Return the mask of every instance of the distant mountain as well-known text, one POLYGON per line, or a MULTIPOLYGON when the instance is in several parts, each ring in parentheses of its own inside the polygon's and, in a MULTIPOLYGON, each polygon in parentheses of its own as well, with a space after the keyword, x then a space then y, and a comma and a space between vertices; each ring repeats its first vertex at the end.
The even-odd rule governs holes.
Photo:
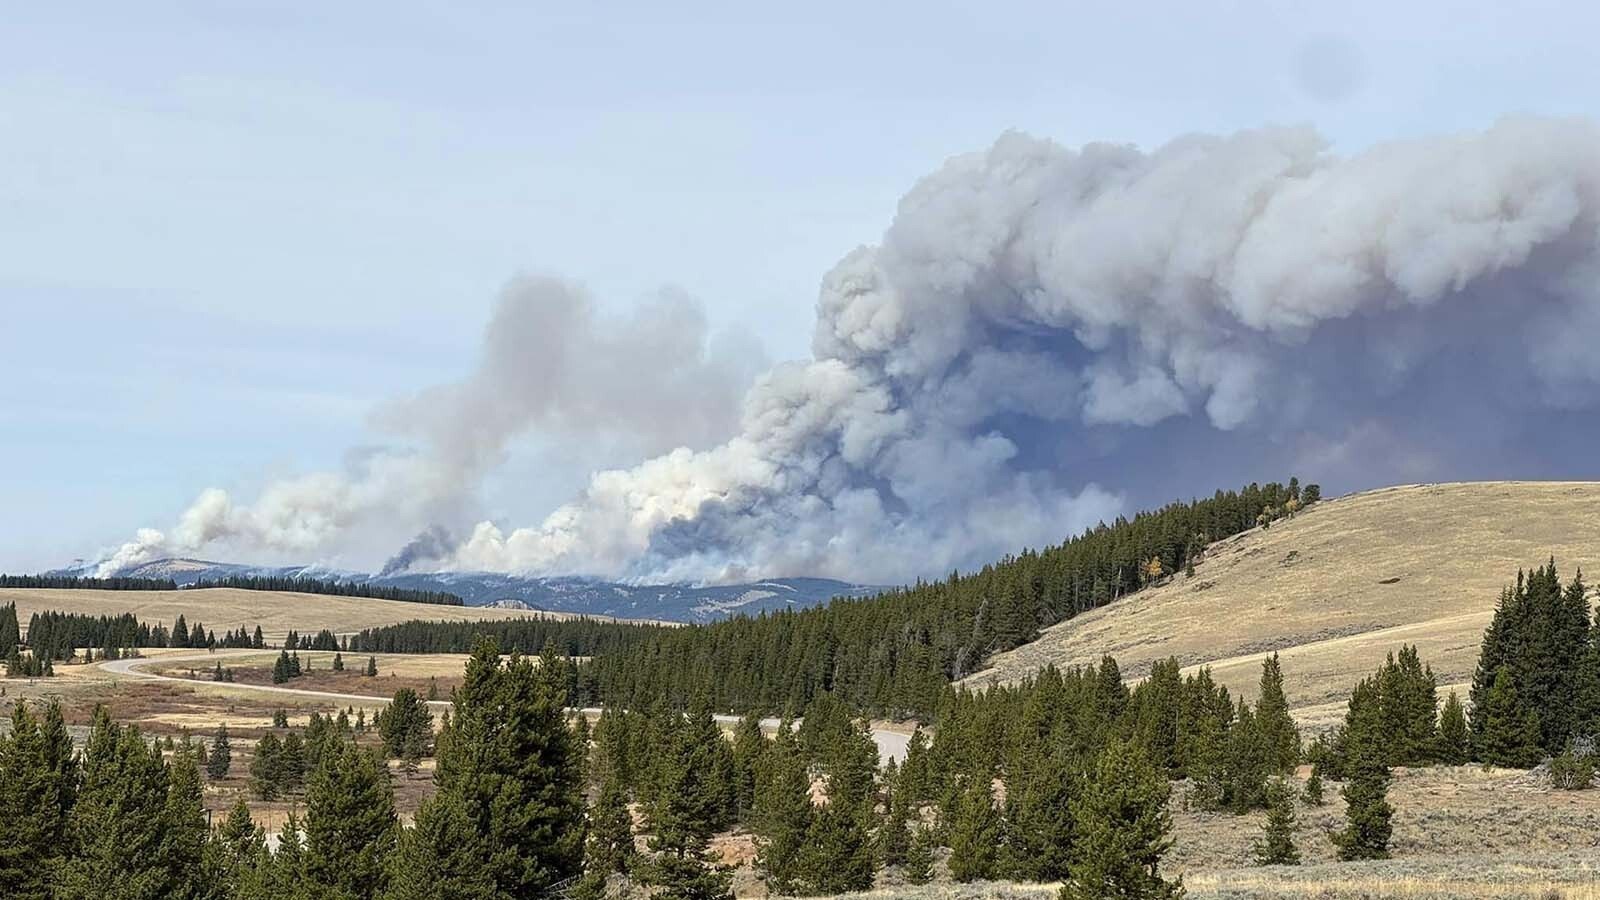
MULTIPOLYGON (((130 566, 114 572, 116 576, 170 579, 181 586, 233 576, 308 578, 447 592, 460 596, 468 606, 492 606, 686 622, 708 622, 739 614, 818 605, 836 597, 858 597, 876 593, 880 588, 821 578, 788 578, 733 585, 699 586, 682 584, 638 585, 580 576, 545 577, 476 572, 448 572, 383 576, 311 566, 266 567, 174 557, 130 566)), ((85 574, 95 566, 79 564, 51 574, 85 574)))

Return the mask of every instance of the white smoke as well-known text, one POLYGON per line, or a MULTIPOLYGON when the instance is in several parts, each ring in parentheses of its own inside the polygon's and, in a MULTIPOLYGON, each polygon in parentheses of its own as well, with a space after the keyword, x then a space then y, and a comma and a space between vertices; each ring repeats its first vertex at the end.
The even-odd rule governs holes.
MULTIPOLYGON (((1074 149, 1011 132, 986 151, 955 158, 911 189, 880 245, 852 251, 823 279, 811 360, 774 367, 745 394, 737 426, 684 410, 700 439, 729 424, 719 445, 660 436, 672 450, 631 468, 597 472, 581 495, 531 528, 478 523, 445 563, 451 567, 709 581, 811 573, 883 581, 938 573, 1060 538, 1129 505, 1243 480, 1285 476, 1297 462, 1331 467, 1302 473, 1345 488, 1423 477, 1592 476, 1600 361, 1600 130, 1585 120, 1509 119, 1478 133, 1392 143, 1340 158, 1310 129, 1286 128, 1183 138, 1150 152, 1109 144, 1074 149)), ((472 434, 422 455, 465 473, 443 479, 442 496, 456 498, 499 459, 508 430, 618 414, 664 425, 678 409, 613 399, 656 386, 588 371, 556 390, 501 397, 483 385, 542 383, 547 370, 491 348, 482 380, 430 393, 401 416, 431 433, 472 434)), ((207 515, 176 530, 204 538, 207 515)), ((690 386, 708 373, 700 367, 683 373, 690 386)))
POLYGON ((701 305, 679 292, 663 291, 620 319, 600 314, 591 295, 576 285, 553 278, 527 277, 514 280, 503 292, 486 331, 479 365, 469 377, 390 404, 374 413, 375 426, 411 443, 355 454, 343 471, 314 473, 269 484, 250 505, 238 506, 223 489, 205 489, 170 531, 146 529, 102 559, 97 570, 107 575, 138 563, 217 548, 254 556, 334 557, 372 534, 421 533, 389 569, 448 553, 443 522, 470 524, 482 480, 502 463, 510 443, 531 430, 600 447, 614 445, 636 457, 681 446, 709 446, 735 428, 741 394, 766 364, 758 344, 738 334, 711 334, 701 305))

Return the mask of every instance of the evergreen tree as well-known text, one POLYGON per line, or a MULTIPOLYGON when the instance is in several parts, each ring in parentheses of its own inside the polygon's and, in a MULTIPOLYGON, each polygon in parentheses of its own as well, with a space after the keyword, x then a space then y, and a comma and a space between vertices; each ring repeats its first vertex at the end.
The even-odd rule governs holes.
POLYGON ((378 673, 375 657, 369 657, 365 671, 365 675, 369 677, 375 677, 378 673))
POLYGON ((1258 865, 1298 865, 1300 861, 1299 852, 1293 841, 1296 818, 1291 794, 1286 784, 1280 779, 1274 779, 1267 787, 1267 815, 1262 838, 1254 845, 1254 857, 1258 865))
POLYGON ((283 789, 283 776, 281 766, 281 743, 274 733, 268 732, 257 741, 249 768, 251 789, 258 799, 265 801, 275 800, 283 789))
MULTIPOLYGON (((584 837, 584 811, 579 754, 566 723, 564 686, 529 659, 516 654, 503 663, 493 640, 479 642, 467 664, 464 683, 455 691, 452 715, 439 736, 436 780, 440 791, 461 804, 477 838, 474 843, 482 867, 501 896, 532 896, 581 870, 584 837)), ((432 852, 445 857, 452 848, 438 847, 432 852)))
POLYGON ((388 885, 383 895, 386 900, 475 900, 507 896, 497 892, 492 878, 482 865, 483 853, 480 837, 459 795, 440 793, 423 802, 411 827, 400 834, 395 852, 389 856, 388 885))
POLYGON ((96 711, 82 757, 82 779, 68 825, 69 852, 62 866, 56 895, 59 900, 103 900, 108 886, 115 886, 119 900, 164 900, 178 893, 168 863, 171 857, 165 844, 168 823, 168 774, 159 751, 146 744, 136 728, 123 729, 114 724, 102 707, 96 711))
POLYGON ((799 862, 805 893, 813 895, 831 895, 865 890, 871 887, 875 865, 874 847, 867 824, 867 812, 859 805, 830 803, 813 815, 799 862))
POLYGON ((1261 730, 1255 714, 1241 698, 1236 709, 1232 728, 1228 731, 1222 769, 1220 801, 1235 814, 1241 814, 1264 806, 1266 801, 1266 781, 1273 764, 1271 757, 1273 750, 1268 744, 1261 730))
POLYGON ((1466 763, 1470 755, 1469 744, 1470 735, 1462 703, 1453 690, 1447 697, 1439 719, 1438 734, 1438 746, 1435 752, 1435 758, 1448 765, 1460 765, 1466 763))
POLYGON ((382 892, 387 877, 386 864, 395 846, 398 828, 391 785, 382 761, 375 753, 342 741, 325 753, 311 779, 307 795, 307 815, 305 825, 305 876, 319 896, 343 900, 368 900, 382 892))
POLYGON ((788 722, 784 720, 758 771, 753 813, 757 850, 756 865, 769 887, 777 894, 793 894, 801 881, 800 854, 805 844, 813 814, 810 780, 801 750, 788 722))
POLYGON ((219 727, 206 763, 207 775, 214 780, 224 778, 228 775, 231 765, 231 744, 226 723, 222 723, 219 727))
POLYGON ((1182 883, 1161 878, 1159 864, 1170 845, 1171 818, 1166 808, 1171 789, 1166 781, 1133 746, 1114 741, 1098 756, 1093 772, 1074 804, 1075 830, 1070 880, 1061 888, 1061 900, 1123 900, 1127 898, 1181 898, 1182 883))
POLYGON ((657 856, 644 871, 645 881, 660 888, 660 896, 696 900, 730 896, 731 874, 712 864, 709 853, 710 838, 726 823, 728 812, 726 785, 718 780, 718 772, 731 773, 731 765, 719 761, 730 751, 708 708, 700 704, 683 722, 674 724, 661 753, 652 794, 647 804, 647 817, 651 833, 649 847, 657 856))
POLYGON ((1260 739, 1265 746, 1267 767, 1272 771, 1281 774, 1292 771, 1300 759, 1300 740, 1298 730, 1289 712, 1283 688, 1283 678, 1277 652, 1263 661, 1263 669, 1260 682, 1260 695, 1255 711, 1255 724, 1260 733, 1260 739))
POLYGON ((761 766, 768 744, 761 730, 759 717, 752 713, 743 717, 736 728, 733 746, 734 772, 734 791, 738 819, 748 822, 755 804, 757 773, 761 766))
POLYGON ((66 817, 72 802, 72 784, 76 773, 69 742, 63 749, 59 742, 65 739, 65 728, 60 726, 59 706, 46 707, 43 724, 22 701, 18 701, 13 708, 10 734, 0 738, 0 896, 22 900, 45 900, 51 896, 52 874, 61 861, 62 841, 66 833, 66 817))
POLYGON ((917 825, 914 830, 903 868, 903 872, 907 881, 915 885, 925 884, 931 879, 936 840, 933 836, 933 829, 924 825, 917 825))
POLYGON ((612 874, 627 874, 633 866, 635 854, 632 819, 622 787, 612 780, 604 783, 596 803, 590 810, 588 834, 585 852, 585 870, 587 875, 598 875, 603 879, 612 874))
POLYGON ((1324 802, 1324 786, 1320 771, 1314 766, 1302 793, 1302 800, 1308 806, 1322 806, 1324 802))
POLYGON ((345 667, 342 657, 342 653, 336 652, 331 665, 333 671, 338 672, 344 671, 345 667))
POLYGON ((262 829, 255 824, 243 799, 236 802, 212 837, 212 843, 219 860, 221 872, 217 886, 224 897, 235 898, 251 895, 252 890, 263 891, 264 869, 270 861, 262 829))
POLYGON ((1004 832, 1005 838, 1001 847, 1003 875, 1011 880, 1042 882, 1066 880, 1074 838, 1073 800, 1078 781, 1063 755, 1056 753, 1045 757, 1034 767, 1018 774, 1008 786, 1004 832))
POLYGON ((15 651, 21 639, 20 627, 14 600, 0 607, 0 656, 8 657, 15 651))
POLYGON ((169 781, 164 818, 165 829, 162 844, 162 855, 169 874, 173 900, 204 900, 212 896, 218 872, 209 870, 206 851, 209 837, 200 772, 191 744, 186 741, 177 751, 168 769, 169 781))
POLYGON ((1340 860, 1352 860, 1385 858, 1392 829, 1392 809, 1385 799, 1390 778, 1381 707, 1377 699, 1378 685, 1374 679, 1368 679, 1358 684, 1351 698, 1343 735, 1344 747, 1342 766, 1345 782, 1342 794, 1346 802, 1347 827, 1334 836, 1340 860))
POLYGON ((970 778, 960 797, 954 816, 948 825, 948 837, 951 853, 949 860, 950 875, 956 882, 992 879, 995 875, 1001 831, 1000 820, 995 810, 990 778, 987 773, 979 773, 970 778))
POLYGON ((401 688, 394 695, 390 704, 377 715, 376 724, 383 743, 383 749, 386 757, 410 760, 421 759, 428 751, 433 733, 432 717, 426 705, 412 688, 401 688))
POLYGON ((1520 702, 1509 668, 1503 666, 1498 671, 1486 698, 1481 720, 1483 727, 1476 740, 1476 756, 1487 765, 1526 769, 1536 764, 1542 754, 1539 743, 1540 733, 1536 714, 1520 702))

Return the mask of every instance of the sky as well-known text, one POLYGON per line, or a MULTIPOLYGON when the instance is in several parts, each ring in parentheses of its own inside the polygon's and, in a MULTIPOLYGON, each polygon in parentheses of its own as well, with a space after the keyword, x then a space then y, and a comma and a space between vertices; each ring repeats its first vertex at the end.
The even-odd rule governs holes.
MULTIPOLYGON (((666 286, 699 300, 714 331, 757 343, 771 361, 808 355, 821 276, 853 247, 878 240, 906 190, 952 155, 986 147, 1010 128, 1072 146, 1098 140, 1154 147, 1182 134, 1308 123, 1348 153, 1391 139, 1483 128, 1509 113, 1595 116, 1600 59, 1591 49, 1600 9, 1567 3, 1350 3, 1315 10, 1293 3, 922 3, 765 5, 338 3, 0 3, 0 432, 0 571, 36 571, 103 552, 144 524, 172 522, 206 485, 246 494, 275 479, 331 466, 378 439, 372 418, 387 402, 469 374, 497 294, 514 276, 552 274, 585 284, 603 310, 620 316, 666 286)), ((534 520, 571 497, 596 466, 637 462, 530 434, 482 487, 501 516, 534 520)))

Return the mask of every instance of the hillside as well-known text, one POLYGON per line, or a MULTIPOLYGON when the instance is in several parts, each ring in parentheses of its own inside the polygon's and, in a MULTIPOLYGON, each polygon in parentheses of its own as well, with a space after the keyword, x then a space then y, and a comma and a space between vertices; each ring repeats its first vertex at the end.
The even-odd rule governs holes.
POLYGON ((556 618, 576 618, 573 614, 434 605, 365 598, 352 598, 311 594, 216 588, 173 591, 119 591, 60 589, 0 589, 0 604, 15 602, 24 629, 32 613, 51 610, 97 615, 131 613, 144 622, 170 625, 181 613, 191 625, 199 621, 215 632, 260 626, 269 641, 278 640, 290 629, 312 634, 324 627, 338 634, 417 619, 442 621, 499 620, 541 615, 556 618))
POLYGON ((967 685, 1016 680, 1051 662, 1060 667, 1095 661, 1104 653, 1117 657, 1128 677, 1142 676, 1153 661, 1175 655, 1185 666, 1209 664, 1219 681, 1252 697, 1263 653, 1281 651, 1289 700, 1303 720, 1312 725, 1339 714, 1350 686, 1402 643, 1416 643, 1445 686, 1470 680, 1481 638, 1500 591, 1520 567, 1529 568, 1554 555, 1565 577, 1578 565, 1591 572, 1600 567, 1600 484, 1567 482, 1489 482, 1392 487, 1323 501, 1295 517, 1212 544, 1189 577, 1183 575, 1049 628, 1036 641, 992 658, 988 668, 965 680, 967 685))
MULTIPOLYGON (((165 579, 184 587, 203 581, 218 582, 231 577, 300 578, 454 594, 472 607, 513 599, 533 608, 588 616, 692 622, 710 622, 741 614, 747 615, 821 605, 836 597, 862 597, 876 593, 881 588, 822 578, 779 578, 761 582, 715 585, 665 584, 638 584, 580 576, 544 576, 483 572, 410 573, 377 575, 312 566, 258 566, 184 558, 169 558, 123 567, 112 574, 119 577, 165 579)), ((80 561, 50 574, 73 575, 99 575, 97 564, 80 561)))

